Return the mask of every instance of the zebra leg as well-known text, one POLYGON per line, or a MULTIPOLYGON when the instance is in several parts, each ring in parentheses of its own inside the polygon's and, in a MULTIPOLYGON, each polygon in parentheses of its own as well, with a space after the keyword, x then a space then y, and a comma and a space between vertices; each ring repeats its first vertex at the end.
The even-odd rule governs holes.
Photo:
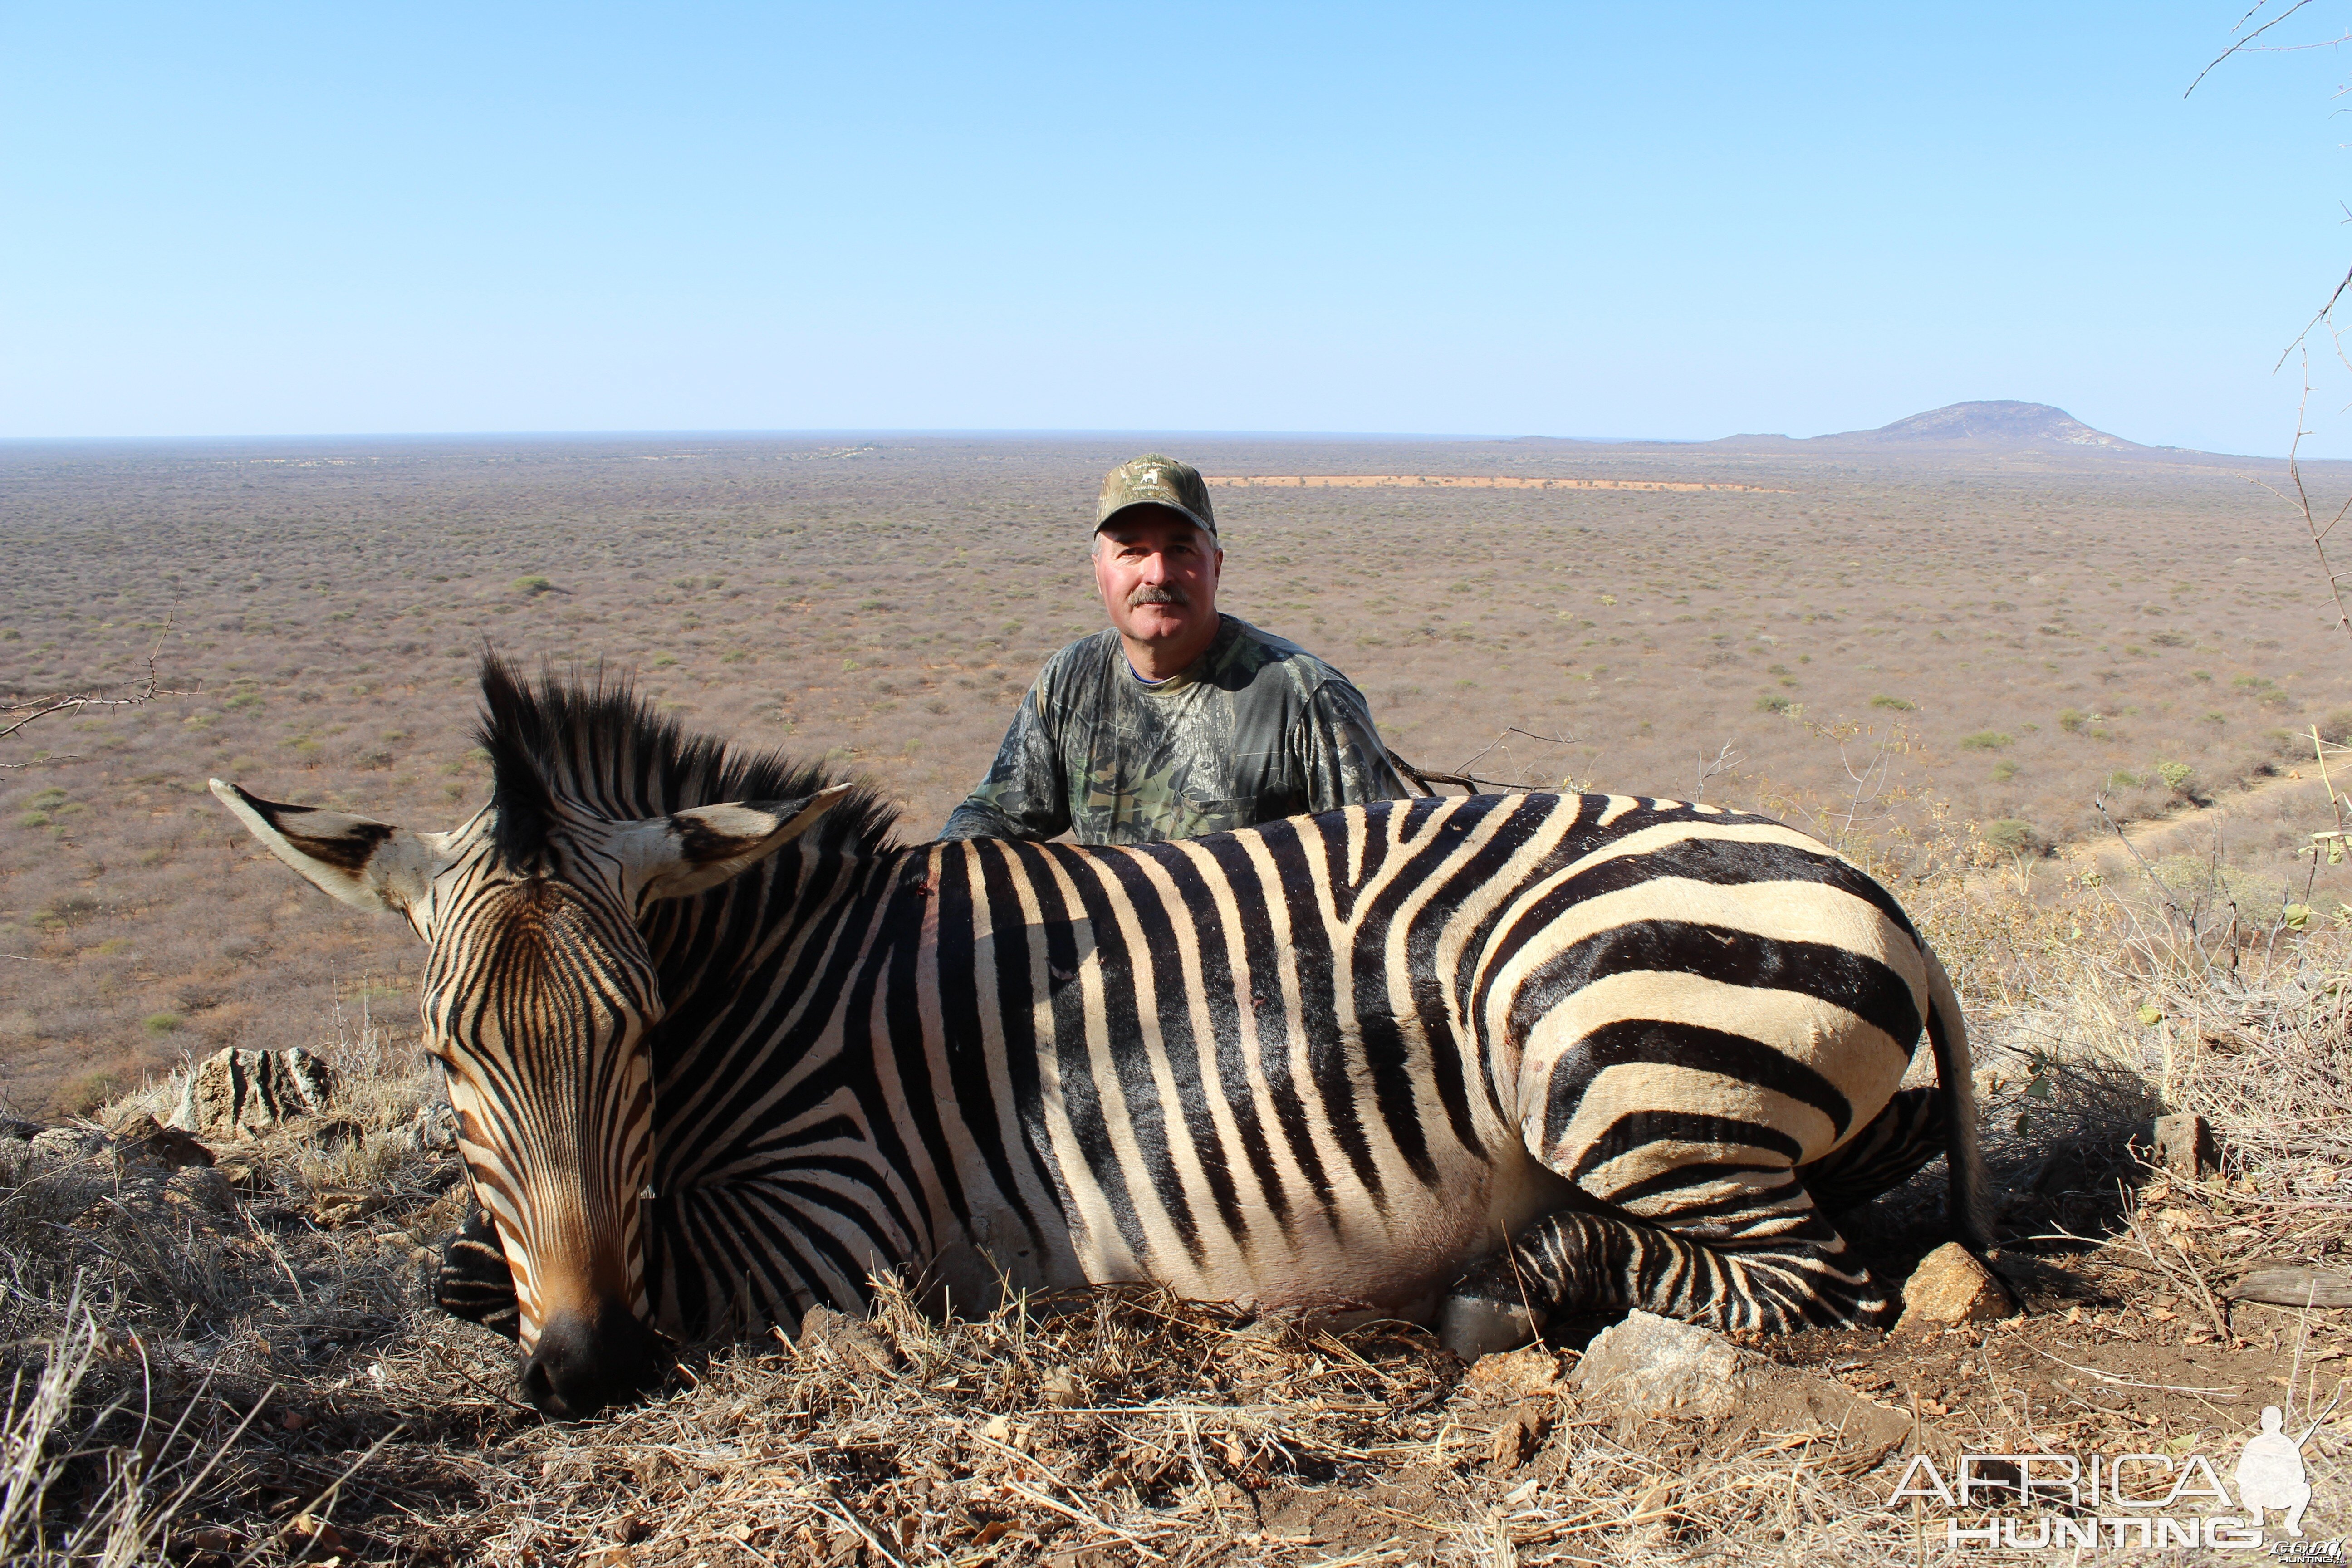
POLYGON ((1745 1213, 1728 1218, 1715 1212, 1643 1218, 1561 1209, 1537 1220, 1462 1279, 1441 1306, 1438 1329, 1442 1342, 1465 1359, 1527 1342, 1564 1312, 1604 1312, 1635 1309, 1719 1330, 1783 1332, 1815 1327, 1875 1326, 1891 1320, 1894 1309, 1885 1289, 1848 1253, 1844 1240, 1790 1173, 1783 1172, 1780 1184, 1753 1194, 1745 1213))
POLYGON ((1797 1175, 1820 1206, 1834 1212, 1853 1207, 1903 1184, 1934 1159, 1945 1153, 1949 1119, 1946 1096, 1939 1087, 1923 1087, 1897 1091, 1884 1110, 1855 1137, 1819 1161, 1798 1168, 1797 1175))
POLYGON ((520 1316, 512 1273, 491 1220, 478 1206, 469 1206, 466 1226, 450 1240, 436 1276, 433 1292, 436 1305, 453 1316, 480 1324, 511 1339, 519 1339, 520 1316))

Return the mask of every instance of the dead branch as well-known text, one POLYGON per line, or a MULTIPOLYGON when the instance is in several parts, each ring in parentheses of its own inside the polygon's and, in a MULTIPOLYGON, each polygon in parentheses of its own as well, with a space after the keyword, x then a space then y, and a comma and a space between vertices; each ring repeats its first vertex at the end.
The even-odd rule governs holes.
POLYGON ((1874 739, 1871 758, 1858 773, 1853 766, 1846 743, 1842 740, 1839 744, 1841 763, 1853 786, 1849 795, 1841 829, 1843 835, 1851 836, 1864 805, 1875 802, 1887 786, 1891 774, 1892 757, 1897 742, 1890 739, 1874 739))
MULTIPOLYGON (((91 692, 72 692, 0 702, 0 742, 9 741, 38 721, 69 710, 136 707, 163 697, 195 695, 202 690, 201 685, 185 689, 163 687, 155 664, 160 649, 172 630, 175 611, 169 612, 147 657, 145 677, 125 695, 105 696, 91 692)), ((51 762, 79 760, 72 757, 38 757, 26 762, 0 762, 0 770, 19 771, 51 762)))
MULTIPOLYGON (((2311 387, 2306 350, 2304 358, 2304 389, 2298 406, 2295 435, 2289 450, 2289 474, 2294 494, 2290 498, 2272 486, 2256 481, 2263 489, 2297 510, 2306 525, 2306 530, 2338 614, 2337 626, 2352 637, 2352 610, 2347 610, 2343 587, 2345 574, 2335 570, 2326 547, 2330 533, 2352 510, 2352 495, 2324 525, 2318 521, 2300 468, 2299 458, 2300 441, 2308 434, 2306 412, 2311 387)), ((2347 276, 2347 282, 2336 290, 2340 297, 2346 286, 2352 286, 2352 276, 2347 276)))
MULTIPOLYGON (((2236 42, 2208 64, 2184 92, 2184 99, 2190 95, 2210 71, 2238 53, 2254 51, 2256 39, 2309 5, 2312 0, 2294 0, 2285 9, 2236 42)), ((2236 25, 2242 26, 2267 5, 2270 0, 2260 0, 2236 25)), ((2321 47, 2314 46, 2294 46, 2297 48, 2321 47)))
POLYGON ((2173 916, 2178 919, 2189 936, 2192 948, 2202 955, 2202 950, 2198 942, 2198 921, 2194 914, 2183 909, 2170 889, 2156 873, 2106 809, 2105 794, 2103 790, 2095 799, 2095 807, 2158 892, 2173 916))
POLYGON ((1691 800, 1695 804, 1703 800, 1706 787, 1709 780, 1734 771, 1746 762, 1745 754, 1735 752, 1732 742, 1727 741, 1722 744, 1714 759, 1708 759, 1702 748, 1698 753, 1698 773, 1691 800))
POLYGON ((1528 793, 1530 787, 1524 780, 1514 782, 1479 777, 1469 770, 1514 734, 1550 745, 1563 746, 1569 743, 1568 738, 1543 736, 1517 726, 1507 726, 1496 739, 1475 753, 1458 770, 1451 772, 1423 769, 1412 763, 1391 747, 1388 758, 1406 781, 1419 787, 1423 797, 1436 795, 1435 784, 1454 785, 1471 795, 1528 793))

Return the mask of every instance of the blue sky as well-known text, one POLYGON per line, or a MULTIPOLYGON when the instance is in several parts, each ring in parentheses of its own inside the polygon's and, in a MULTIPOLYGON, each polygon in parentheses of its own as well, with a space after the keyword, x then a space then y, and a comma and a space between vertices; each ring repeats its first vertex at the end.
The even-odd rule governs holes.
MULTIPOLYGON (((1857 428, 1967 397, 2046 400, 2129 438, 2232 451, 2284 450, 2300 384, 2271 363, 2352 260, 2347 125, 2332 95, 2352 63, 2332 50, 2234 60, 2182 100, 2243 5, 1512 6, 265 5, 0 7, 0 436, 155 436, 315 432, 859 428, 1390 431, 1682 437, 1857 428)), ((2316 449, 2352 455, 2352 422, 2328 415, 2316 449)))

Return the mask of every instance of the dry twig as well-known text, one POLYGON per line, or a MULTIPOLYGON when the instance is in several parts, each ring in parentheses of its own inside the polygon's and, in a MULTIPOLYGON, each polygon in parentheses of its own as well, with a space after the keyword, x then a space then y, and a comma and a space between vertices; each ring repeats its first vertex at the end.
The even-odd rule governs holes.
MULTIPOLYGON (((110 697, 89 692, 58 693, 36 699, 17 699, 0 705, 0 742, 10 740, 34 723, 63 712, 87 709, 135 708, 162 697, 194 695, 201 687, 184 689, 163 687, 156 667, 157 655, 171 632, 174 612, 169 612, 146 658, 146 676, 125 695, 110 697)), ((21 762, 0 762, 0 770, 23 770, 47 763, 80 760, 75 757, 53 756, 21 762)))

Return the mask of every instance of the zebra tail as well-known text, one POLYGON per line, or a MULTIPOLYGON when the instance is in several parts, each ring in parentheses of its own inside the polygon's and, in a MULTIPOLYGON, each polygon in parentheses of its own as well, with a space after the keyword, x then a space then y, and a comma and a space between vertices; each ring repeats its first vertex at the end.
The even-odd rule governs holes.
POLYGON ((1979 1254, 1992 1250, 1991 1200, 1980 1144, 1971 1057, 1961 1008, 1950 979, 1932 949, 1922 940, 1920 947, 1927 963, 1930 989, 1929 1038, 1948 1110, 1947 1151, 1949 1214, 1958 1240, 1979 1254))

